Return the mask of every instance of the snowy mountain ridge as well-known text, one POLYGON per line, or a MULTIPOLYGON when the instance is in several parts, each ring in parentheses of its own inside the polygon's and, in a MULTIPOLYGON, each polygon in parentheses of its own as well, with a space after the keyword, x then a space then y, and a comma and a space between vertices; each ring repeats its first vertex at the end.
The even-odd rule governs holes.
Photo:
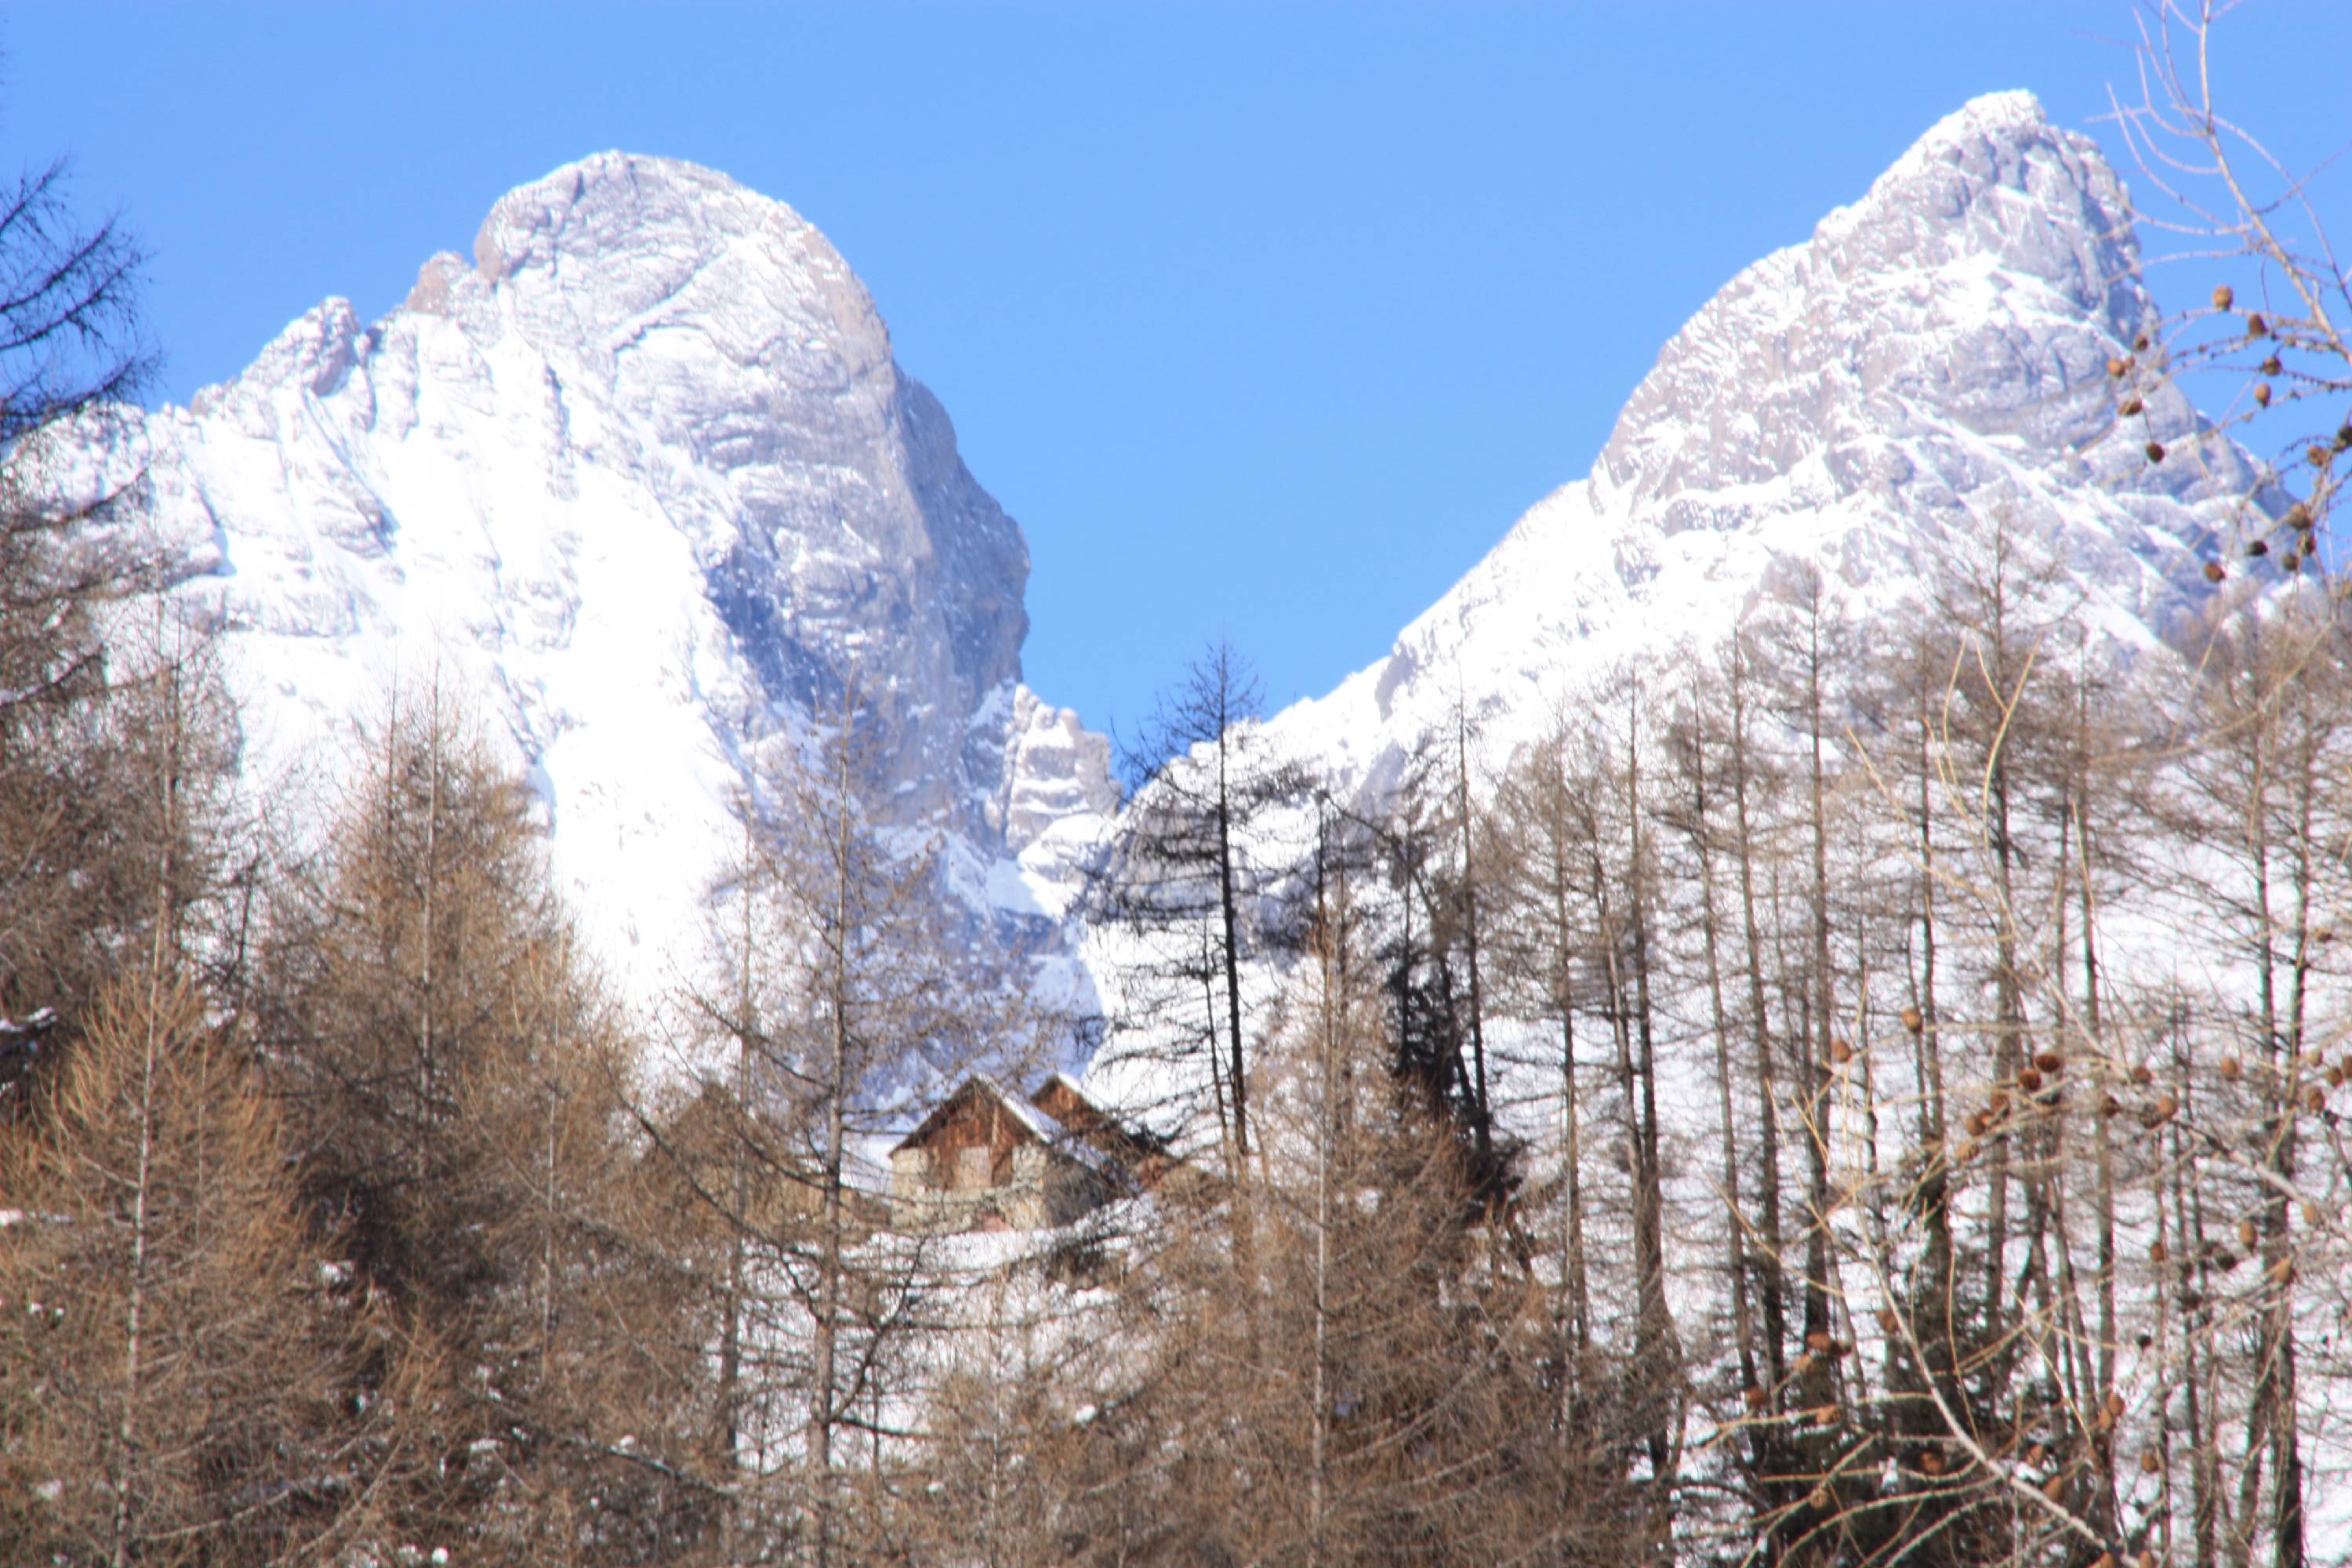
POLYGON ((888 333, 864 287, 827 240, 790 208, 685 163, 604 153, 500 198, 482 226, 471 258, 433 256, 404 306, 369 324, 336 298, 294 321, 236 380, 147 417, 130 443, 145 461, 156 524, 181 563, 180 600, 220 626, 247 728, 247 768, 265 779, 332 755, 398 684, 446 678, 529 771, 552 826, 553 864, 592 942, 642 999, 686 977, 699 960, 702 898, 734 854, 729 809, 761 744, 853 697, 876 713, 903 817, 943 830, 951 880, 987 923, 1053 927, 1069 893, 1045 838, 1067 819, 1093 823, 1115 804, 1105 743, 1019 684, 1027 551, 1017 526, 963 468, 945 411, 894 363, 888 333))
MULTIPOLYGON (((159 524, 183 561, 182 599, 224 628, 253 764, 265 776, 311 762, 348 738, 392 684, 438 668, 470 694, 530 773, 552 822, 555 866, 591 940, 640 997, 658 994, 697 962, 705 890, 734 853, 729 806, 761 743, 853 691, 880 710, 905 815, 946 830, 951 883, 985 922, 1066 952, 1073 865, 1117 809, 1106 742, 1019 684, 1027 552, 1017 527, 962 467, 945 411, 897 365, 881 316, 839 252, 792 209, 690 163, 603 153, 501 197, 466 257, 430 258, 405 304, 372 324, 331 299, 291 324, 238 379, 147 417, 140 434, 159 524)), ((1371 794, 1462 707, 1488 765, 1501 763, 1600 669, 1725 630, 1788 560, 1818 562, 1846 593, 1895 602, 1920 593, 1922 560, 1999 514, 2063 564, 2116 638, 2147 643, 2200 611, 2212 592, 2199 571, 2252 472, 2168 384, 2150 389, 2144 422, 2119 428, 2107 363, 2155 326, 2121 184, 2088 139, 2053 127, 2029 93, 1982 97, 1935 125, 1857 201, 1734 279, 1665 345, 1589 474, 1543 499, 1376 664, 1269 721, 1282 746, 1371 794), (2167 442, 2168 461, 2146 462, 2143 438, 2167 442)))
POLYGON ((1270 721, 1271 732, 1293 753, 1321 759, 1355 787, 1376 789, 1427 736, 1451 732, 1457 700, 1490 767, 1546 728, 1556 708, 1616 660, 1658 658, 1727 633, 1785 561, 1818 562, 1838 591, 1893 607, 1922 592, 1922 562, 2000 515, 2072 576, 2097 624, 2128 645, 2152 642, 2197 616, 2212 592, 2200 564, 2253 482, 2253 468, 2169 384, 2149 389, 2145 420, 2119 426, 2108 363, 2158 327, 2158 309, 2137 277, 2137 250, 2124 186, 2088 138, 2052 126, 2030 92, 1979 97, 1932 127, 1856 202, 1824 216, 1808 241, 1767 257, 1732 279, 1669 342, 1629 401, 1590 474, 1539 500, 1473 571, 1404 630, 1387 658, 1270 721), (2152 466, 2141 450, 2148 438, 2167 444, 2168 460, 2152 466))

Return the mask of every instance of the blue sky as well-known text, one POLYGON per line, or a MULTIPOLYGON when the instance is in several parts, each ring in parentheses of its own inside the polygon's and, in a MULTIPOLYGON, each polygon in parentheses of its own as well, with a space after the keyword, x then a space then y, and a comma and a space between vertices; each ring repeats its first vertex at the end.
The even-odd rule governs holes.
MULTIPOLYGON (((562 163, 606 146, 690 158, 791 203, 832 237, 879 300, 904 365, 940 395, 975 475, 1024 524, 1033 551, 1028 680, 1096 725, 1132 723, 1185 658, 1222 634, 1256 660, 1273 702, 1319 692, 1370 659, 1546 490, 1584 473, 1662 342, 1739 267, 1806 234, 1943 114, 1986 89, 2032 88, 2059 122, 2095 132, 2108 84, 2130 88, 2132 0, 1619 6, 1247 5, 131 5, 0 4, 0 134, 19 163, 71 153, 85 205, 118 207, 154 252, 150 302, 173 399, 237 371, 285 321, 331 293, 373 316, 398 302, 432 251, 463 249, 499 194, 562 163)), ((2263 0, 2224 24, 2221 87, 2290 162, 2312 163, 2352 139, 2352 5, 2263 0)), ((2323 186, 2333 211, 2352 215, 2352 167, 2323 186)), ((2205 287, 2186 268, 2158 278, 2181 300, 2205 287)))

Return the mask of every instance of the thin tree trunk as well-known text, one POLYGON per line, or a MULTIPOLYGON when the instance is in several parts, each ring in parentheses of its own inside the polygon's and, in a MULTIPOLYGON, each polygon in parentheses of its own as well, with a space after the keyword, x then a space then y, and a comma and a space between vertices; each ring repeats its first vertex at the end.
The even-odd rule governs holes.
POLYGON ((1746 653, 1735 641, 1731 682, 1732 739, 1731 782, 1748 1000, 1755 1033, 1755 1060, 1759 1123, 1759 1265, 1764 1346, 1774 1388, 1787 1378, 1786 1290, 1784 1281, 1785 1237, 1780 1209, 1781 1175, 1775 1054, 1764 977, 1763 934, 1758 920, 1754 873, 1757 851, 1748 801, 1750 754, 1746 721, 1746 653))
MULTIPOLYGON (((1561 1028, 1562 1136, 1565 1200, 1562 1273, 1575 1361, 1591 1349, 1581 1169, 1580 1097, 1575 1050, 1573 954, 1570 915, 1570 875, 1563 819, 1550 836, 1549 888, 1552 917, 1554 1001, 1561 1028)), ((1563 1369, 1563 1395, 1574 1380, 1573 1366, 1563 1369)), ((1556 778, 1549 782, 1565 791, 1564 782, 1556 778)))
POLYGON ((834 1427, 836 1422, 837 1348, 844 1269, 844 1166, 846 1150, 846 1101, 851 1089, 850 1013, 852 1008, 850 883, 853 876, 852 818, 855 805, 845 757, 836 763, 834 860, 835 897, 829 953, 829 1059, 827 1064, 818 1296, 813 1338, 813 1368, 807 1446, 815 1493, 815 1563, 818 1568, 830 1568, 835 1531, 834 1427))
POLYGON ((1228 763, 1230 727, 1228 723, 1216 737, 1218 770, 1215 819, 1217 832, 1220 905, 1223 941, 1222 958, 1226 994, 1229 1054, 1229 1079, 1237 1159, 1236 1179, 1245 1180, 1249 1152, 1247 1100, 1239 987, 1238 921, 1228 763))
POLYGON ((1732 1298, 1736 1347, 1743 1387, 1758 1386, 1758 1372, 1746 1245, 1747 1220, 1742 1203, 1738 1155, 1738 1142, 1733 1100, 1730 1026, 1723 994, 1715 861, 1710 824, 1705 736, 1695 730, 1692 745, 1691 838, 1697 856, 1701 897, 1701 925, 1717 1083, 1726 1231, 1726 1278, 1732 1298))
MULTIPOLYGON (((1832 1109, 1828 1069, 1835 1025, 1835 1004, 1831 957, 1823 725, 1825 721, 1819 606, 1815 605, 1808 622, 1806 690, 1809 772, 1808 806, 1811 885, 1812 1053, 1800 1058, 1809 1108, 1807 1135, 1809 1202, 1803 1323, 1808 1337, 1832 1333, 1828 1163, 1832 1109)), ((1828 1404, 1835 1395, 1835 1368, 1831 1359, 1816 1355, 1806 1394, 1814 1404, 1828 1404)))
POLYGON ((1457 786, 1456 807, 1461 838, 1462 875, 1474 1070, 1474 1093, 1477 1114, 1475 1135, 1482 1157, 1491 1152, 1492 1131, 1484 1032, 1480 955, 1480 917, 1467 763, 1466 718, 1458 705, 1456 709, 1457 786))
POLYGON ((155 1081, 164 1044, 161 1037, 162 1008, 168 946, 175 947, 173 887, 183 731, 176 670, 169 689, 163 775, 159 781, 160 843, 153 928, 152 931, 138 1108, 139 1124, 131 1229, 131 1254, 126 1289, 122 1401, 116 1433, 118 1446, 110 1560, 113 1568, 129 1568, 138 1542, 138 1511, 144 1488, 139 1410, 145 1375, 146 1317, 149 1289, 150 1204, 152 1194, 156 1106, 155 1081))
MULTIPOLYGON (((1672 1317, 1665 1299, 1663 1247, 1664 1221, 1648 905, 1652 895, 1649 855, 1643 829, 1638 710, 1629 719, 1626 799, 1629 864, 1627 897, 1634 1034, 1640 1044, 1639 1058, 1625 1066, 1629 1121, 1639 1112, 1634 1132, 1635 1233, 1642 1352, 1654 1385, 1664 1390, 1679 1381, 1678 1356, 1672 1317)), ((1669 1519, 1678 1439, 1662 1418, 1652 1424, 1646 1441, 1659 1489, 1661 1538, 1671 1537, 1669 1519)), ((1621 1028, 1621 1062, 1625 1032, 1621 1028)))

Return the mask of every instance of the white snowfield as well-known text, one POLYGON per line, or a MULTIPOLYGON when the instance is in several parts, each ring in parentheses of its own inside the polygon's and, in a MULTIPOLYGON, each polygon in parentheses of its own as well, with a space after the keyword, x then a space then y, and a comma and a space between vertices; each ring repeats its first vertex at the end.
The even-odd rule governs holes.
POLYGON ((591 942, 640 1000, 656 996, 699 962, 703 898, 734 851, 729 808, 759 743, 854 698, 880 717, 904 818, 945 832, 957 887, 987 920, 1051 929, 1069 897, 1055 837, 1113 806, 1106 743, 1019 685, 1027 551, 1017 527, 962 468, 946 414, 897 363, 869 295, 827 240, 790 208, 688 163, 604 153, 501 198, 465 257, 432 257, 404 305, 372 324, 331 299, 291 324, 237 380, 148 417, 129 443, 148 463, 158 521, 184 564, 179 595, 224 628, 255 779, 299 773, 321 787, 394 685, 453 687, 530 773, 552 826, 554 867, 591 942))

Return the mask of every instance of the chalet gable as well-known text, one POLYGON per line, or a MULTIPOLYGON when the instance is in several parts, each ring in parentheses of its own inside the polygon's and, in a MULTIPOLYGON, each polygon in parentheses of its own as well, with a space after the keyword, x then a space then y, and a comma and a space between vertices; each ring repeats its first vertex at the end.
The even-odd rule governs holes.
POLYGON ((908 1152, 954 1150, 982 1144, 999 1152, 1021 1145, 1050 1145, 1067 1136, 1066 1130, 1042 1109, 1022 1100, 992 1078, 977 1074, 963 1082, 891 1151, 892 1161, 908 1152))
MULTIPOLYGON (((1115 1196, 1129 1184, 1113 1159, 1081 1130, 1065 1123, 1035 1098, 1022 1098, 991 1077, 970 1077, 890 1151, 893 1207, 903 1228, 928 1230, 1033 1228, 1066 1224, 1115 1196)), ((1055 1102, 1072 1108, 1080 1103, 1060 1095, 1055 1102)), ((1085 1102, 1098 1119, 1103 1113, 1085 1102)))
POLYGON ((1080 1145, 1110 1161, 1147 1186, 1153 1185, 1171 1160, 1163 1140, 1127 1125, 1092 1100, 1069 1075, 1057 1072, 1047 1079, 1031 1097, 1031 1105, 1046 1115, 1080 1145))

